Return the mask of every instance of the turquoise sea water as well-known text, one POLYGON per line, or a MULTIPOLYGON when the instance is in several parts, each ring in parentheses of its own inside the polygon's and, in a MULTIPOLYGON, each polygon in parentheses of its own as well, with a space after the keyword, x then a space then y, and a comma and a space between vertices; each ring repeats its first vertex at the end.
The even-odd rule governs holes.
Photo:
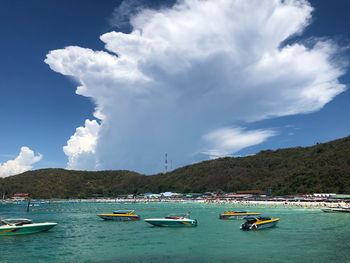
POLYGON ((0 216, 4 218, 9 217, 21 217, 30 218, 36 221, 47 221, 58 222, 57 226, 50 231, 32 235, 14 236, 0 236, 0 262, 154 262, 236 262, 240 263, 259 262, 318 262, 350 262, 350 214, 324 213, 318 209, 309 209, 260 206, 246 207, 224 204, 178 203, 143 203, 127 204, 105 203, 63 203, 61 204, 49 204, 31 208, 30 212, 26 214, 26 207, 22 205, 0 205, 0 216), (122 222, 104 221, 97 217, 97 213, 111 212, 117 209, 135 209, 142 218, 161 217, 171 213, 191 211, 192 218, 198 219, 198 227, 190 228, 167 228, 153 227, 142 220, 134 222, 122 222), (218 219, 219 213, 231 209, 246 209, 250 211, 257 211, 272 216, 280 217, 281 220, 275 228, 258 231, 250 231, 246 232, 239 229, 242 220, 224 221, 218 219))

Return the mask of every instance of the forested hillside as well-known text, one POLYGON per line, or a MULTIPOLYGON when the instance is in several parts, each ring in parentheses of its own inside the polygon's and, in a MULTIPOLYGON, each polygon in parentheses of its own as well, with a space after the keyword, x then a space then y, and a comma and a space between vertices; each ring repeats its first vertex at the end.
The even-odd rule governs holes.
POLYGON ((97 196, 112 197, 123 194, 135 194, 149 192, 157 193, 166 191, 189 192, 223 191, 230 192, 256 189, 264 191, 270 187, 275 195, 304 193, 321 192, 350 193, 350 137, 308 147, 303 147, 284 149, 273 151, 263 151, 253 156, 234 158, 223 158, 199 163, 181 168, 168 173, 148 176, 128 171, 76 171, 60 169, 42 169, 0 179, 0 193, 5 193, 7 197, 17 192, 29 192, 33 198, 85 198, 97 196))

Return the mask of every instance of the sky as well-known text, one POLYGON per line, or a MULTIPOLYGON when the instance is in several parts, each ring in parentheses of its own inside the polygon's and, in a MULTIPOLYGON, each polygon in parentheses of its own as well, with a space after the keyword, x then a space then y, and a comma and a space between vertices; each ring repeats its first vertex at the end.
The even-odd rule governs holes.
POLYGON ((0 132, 0 178, 33 169, 50 168, 62 168, 78 170, 130 170, 146 174, 165 172, 165 153, 168 159, 168 170, 205 160, 228 156, 245 156, 255 154, 262 150, 313 145, 348 136, 350 129, 349 115, 350 111, 349 70, 350 23, 348 16, 350 2, 346 0, 329 1, 315 0, 310 1, 208 0, 155 1, 137 0, 120 1, 66 0, 2 0, 0 6, 0 117, 2 121, 0 132))

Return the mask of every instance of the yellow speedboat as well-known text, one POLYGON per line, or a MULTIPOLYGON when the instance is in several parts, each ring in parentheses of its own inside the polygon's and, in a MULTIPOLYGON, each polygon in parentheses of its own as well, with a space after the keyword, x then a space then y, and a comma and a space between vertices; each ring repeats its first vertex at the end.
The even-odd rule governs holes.
POLYGON ((247 216, 256 216, 262 214, 257 212, 238 211, 225 211, 225 212, 219 215, 219 219, 227 220, 234 219, 241 219, 247 216))
POLYGON ((276 226, 276 225, 280 219, 279 218, 261 217, 262 216, 256 217, 252 216, 248 216, 244 218, 247 221, 241 225, 241 230, 249 231, 250 230, 258 230, 262 229, 269 228, 276 226))
POLYGON ((134 213, 134 210, 117 210, 112 213, 106 214, 98 214, 96 215, 105 220, 126 221, 133 221, 140 220, 140 216, 134 213))

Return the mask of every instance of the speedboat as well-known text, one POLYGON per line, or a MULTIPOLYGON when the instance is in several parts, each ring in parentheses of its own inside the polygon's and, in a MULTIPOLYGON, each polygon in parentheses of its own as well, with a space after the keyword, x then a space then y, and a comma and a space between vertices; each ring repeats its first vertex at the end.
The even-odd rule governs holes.
POLYGON ((350 207, 327 207, 329 208, 320 209, 324 212, 330 213, 339 212, 346 213, 350 213, 350 207))
POLYGON ((57 223, 48 222, 40 223, 33 223, 31 220, 23 218, 24 219, 4 219, 0 220, 0 236, 20 235, 25 234, 31 234, 40 232, 47 231, 57 225, 57 223))
POLYGON ((250 230, 258 230, 262 229, 269 228, 276 226, 276 225, 280 219, 278 218, 263 217, 261 216, 257 217, 253 216, 248 216, 244 218, 247 221, 241 225, 241 230, 249 231, 250 230))
POLYGON ((247 216, 256 216, 262 214, 257 212, 238 211, 225 211, 225 212, 219 215, 219 219, 225 220, 236 219, 242 219, 247 216))
POLYGON ((134 210, 117 210, 112 213, 106 214, 98 214, 96 215, 105 220, 124 221, 133 221, 140 220, 140 216, 136 214, 134 210))
POLYGON ((198 220, 189 218, 189 214, 184 214, 180 215, 169 215, 163 218, 153 218, 145 219, 144 221, 155 226, 175 227, 192 227, 197 226, 197 221, 198 220))

